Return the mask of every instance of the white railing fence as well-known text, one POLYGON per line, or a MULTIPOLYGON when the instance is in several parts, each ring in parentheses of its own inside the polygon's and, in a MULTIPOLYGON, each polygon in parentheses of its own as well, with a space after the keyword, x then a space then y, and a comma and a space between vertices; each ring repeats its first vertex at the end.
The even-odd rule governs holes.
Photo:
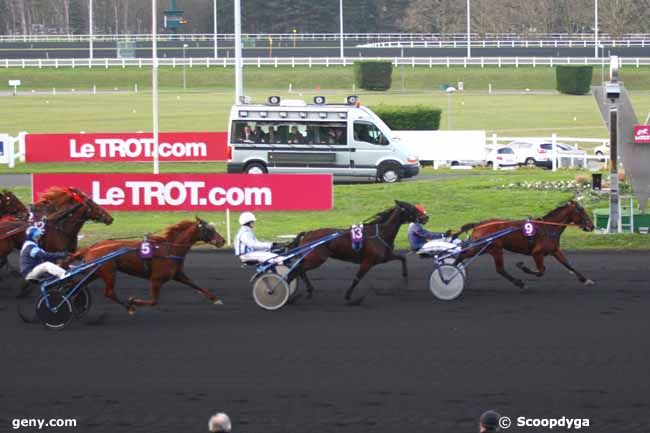
MULTIPOLYGON (((560 65, 590 65, 609 68, 610 58, 576 57, 424 57, 265 57, 244 57, 243 62, 244 66, 259 67, 280 67, 284 66, 295 67, 300 66, 315 67, 352 66, 356 60, 377 60, 390 61, 396 66, 417 67, 486 67, 553 67, 560 65)), ((0 68, 119 68, 136 67, 140 68, 152 66, 152 58, 108 58, 80 59, 72 58, 68 59, 0 59, 0 68)), ((158 58, 158 65, 166 67, 233 67, 235 62, 234 58, 228 57, 221 58, 158 58)), ((650 57, 619 57, 620 67, 641 67, 650 66, 650 57)))
POLYGON ((551 156, 552 170, 555 171, 559 168, 588 168, 594 165, 608 165, 609 157, 608 152, 602 155, 589 154, 587 150, 581 155, 574 155, 563 152, 555 145, 559 143, 567 144, 575 146, 576 150, 580 150, 580 143, 586 143, 599 145, 609 145, 609 139, 578 138, 580 137, 558 137, 556 133, 546 137, 519 137, 499 136, 493 133, 486 144, 487 148, 494 148, 517 141, 524 142, 534 141, 535 142, 543 141, 551 143, 551 156))
POLYGON ((25 162, 25 140, 26 132, 20 132, 15 138, 7 134, 0 134, 0 164, 8 164, 8 168, 14 168, 16 161, 25 162))

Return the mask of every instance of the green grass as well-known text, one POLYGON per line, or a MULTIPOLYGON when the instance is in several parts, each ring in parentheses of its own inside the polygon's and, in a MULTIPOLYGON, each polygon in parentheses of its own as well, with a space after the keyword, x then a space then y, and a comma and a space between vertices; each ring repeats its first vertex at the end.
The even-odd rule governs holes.
MULTIPOLYGON (((572 193, 557 191, 497 190, 497 186, 527 180, 573 180, 577 174, 590 175, 585 172, 564 170, 554 173, 546 171, 524 169, 510 172, 496 172, 481 170, 471 175, 401 183, 393 185, 377 184, 361 185, 334 185, 334 209, 330 212, 271 212, 259 213, 256 232, 261 239, 285 239, 283 235, 294 235, 301 231, 324 227, 345 227, 361 222, 374 214, 392 205, 395 198, 414 203, 422 203, 429 211, 432 218, 427 228, 434 230, 458 229, 462 224, 493 218, 520 218, 541 216, 561 203, 573 197, 572 193)), ((194 217, 194 213, 176 212, 155 213, 139 212, 114 212, 115 222, 108 228, 98 224, 89 224, 84 227, 82 245, 108 238, 139 236, 145 233, 159 230, 182 219, 194 217)), ((568 249, 648 249, 650 243, 647 236, 638 234, 608 235, 582 232, 575 228, 568 228, 562 239, 562 247, 568 249)), ((201 214, 216 225, 218 231, 225 236, 226 228, 225 214, 221 212, 201 214)), ((397 237, 397 248, 407 248, 406 230, 405 226, 397 237)), ((585 202, 590 215, 594 208, 607 207, 607 201, 585 202)), ((30 194, 29 188, 15 188, 21 199, 29 201, 30 194)), ((232 213, 233 237, 236 232, 238 214, 232 213)))

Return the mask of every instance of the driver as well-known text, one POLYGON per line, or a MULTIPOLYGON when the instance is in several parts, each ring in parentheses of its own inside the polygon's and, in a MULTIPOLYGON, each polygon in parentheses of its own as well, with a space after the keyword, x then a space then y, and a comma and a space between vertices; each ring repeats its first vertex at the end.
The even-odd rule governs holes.
POLYGON ((239 218, 240 228, 236 236, 234 244, 235 254, 239 257, 242 262, 264 262, 278 255, 270 251, 278 245, 270 242, 262 242, 257 240, 253 231, 256 220, 255 214, 248 212, 243 212, 239 218))
POLYGON ((65 270, 52 262, 58 259, 64 258, 68 256, 66 252, 54 253, 49 253, 44 250, 37 244, 43 233, 38 227, 32 226, 26 230, 27 239, 24 243, 20 252, 20 267, 21 273, 26 280, 38 280, 47 274, 53 275, 60 279, 67 274, 65 270))
POLYGON ((445 233, 431 232, 427 231, 423 226, 430 220, 426 210, 422 205, 419 204, 415 206, 420 214, 418 221, 410 224, 408 228, 408 237, 411 248, 414 251, 418 251, 426 243, 431 240, 438 239, 443 239, 447 236, 449 232, 445 233))

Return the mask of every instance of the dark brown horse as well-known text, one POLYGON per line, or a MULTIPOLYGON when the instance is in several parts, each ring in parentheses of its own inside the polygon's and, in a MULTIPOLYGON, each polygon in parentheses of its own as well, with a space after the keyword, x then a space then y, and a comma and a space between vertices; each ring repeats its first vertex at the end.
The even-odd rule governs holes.
POLYGON ((134 249, 133 251, 125 254, 112 261, 108 262, 100 267, 93 278, 101 278, 104 283, 104 295, 115 302, 125 307, 130 314, 134 313, 137 306, 146 305, 153 306, 158 303, 160 288, 165 282, 173 280, 193 288, 215 304, 221 303, 213 293, 196 285, 184 272, 184 261, 186 255, 194 244, 202 241, 220 248, 225 244, 225 240, 217 233, 213 226, 197 217, 195 221, 185 220, 167 228, 163 234, 147 237, 153 248, 153 257, 149 259, 141 259, 137 250, 141 241, 125 240, 109 240, 100 242, 83 249, 66 259, 66 264, 78 259, 88 262, 125 247, 134 249), (119 299, 115 291, 116 272, 118 271, 151 281, 150 291, 151 299, 145 300, 132 298, 125 302, 119 299))
POLYGON ((73 252, 77 250, 78 242, 78 235, 86 221, 99 222, 108 225, 112 224, 113 217, 79 189, 73 188, 52 187, 40 195, 39 200, 31 206, 32 220, 44 222, 44 233, 40 245, 47 251, 60 251, 73 252))
MULTIPOLYGON (((536 231, 535 235, 530 238, 525 237, 522 230, 526 220, 490 220, 464 225, 459 232, 452 235, 455 237, 472 229, 470 240, 477 240, 504 230, 516 228, 517 230, 492 242, 484 252, 489 253, 493 258, 497 272, 519 288, 525 288, 524 282, 508 274, 504 267, 503 249, 521 254, 532 256, 537 268, 536 272, 525 266, 523 262, 518 262, 517 266, 526 273, 540 277, 545 274, 544 256, 551 255, 571 272, 576 275, 581 282, 587 285, 593 284, 592 280, 588 279, 571 265, 564 254, 560 249, 560 238, 567 226, 574 225, 585 231, 594 231, 594 224, 584 209, 577 201, 571 201, 557 208, 540 218, 529 220, 534 224, 536 231)), ((469 250, 459 257, 460 261, 474 256, 480 252, 479 248, 469 250)))
POLYGON ((354 289, 369 270, 376 265, 398 259, 402 264, 402 274, 404 278, 409 277, 405 257, 394 252, 394 240, 401 226, 408 222, 417 222, 425 216, 416 207, 406 202, 395 201, 395 206, 377 214, 363 225, 363 247, 357 250, 353 249, 350 231, 346 229, 325 228, 301 233, 287 246, 292 248, 312 242, 336 232, 343 232, 341 236, 332 241, 318 247, 308 254, 294 271, 294 276, 302 279, 307 286, 308 298, 312 296, 314 288, 305 272, 319 267, 330 257, 341 260, 360 264, 358 271, 345 294, 345 298, 350 305, 360 305, 366 295, 350 300, 354 289))
POLYGON ((26 218, 28 215, 28 210, 22 202, 17 198, 13 192, 6 190, 2 190, 4 191, 0 191, 0 218, 7 216, 14 216, 20 219, 26 218))

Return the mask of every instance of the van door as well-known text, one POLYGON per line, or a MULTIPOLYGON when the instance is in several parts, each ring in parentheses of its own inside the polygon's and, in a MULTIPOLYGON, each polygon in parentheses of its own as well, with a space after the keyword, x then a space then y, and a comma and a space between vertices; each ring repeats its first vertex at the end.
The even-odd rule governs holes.
POLYGON ((375 177, 377 173, 378 162, 389 154, 392 154, 393 150, 388 139, 372 122, 357 120, 353 124, 353 133, 352 142, 355 150, 351 155, 351 166, 356 175, 375 177))

